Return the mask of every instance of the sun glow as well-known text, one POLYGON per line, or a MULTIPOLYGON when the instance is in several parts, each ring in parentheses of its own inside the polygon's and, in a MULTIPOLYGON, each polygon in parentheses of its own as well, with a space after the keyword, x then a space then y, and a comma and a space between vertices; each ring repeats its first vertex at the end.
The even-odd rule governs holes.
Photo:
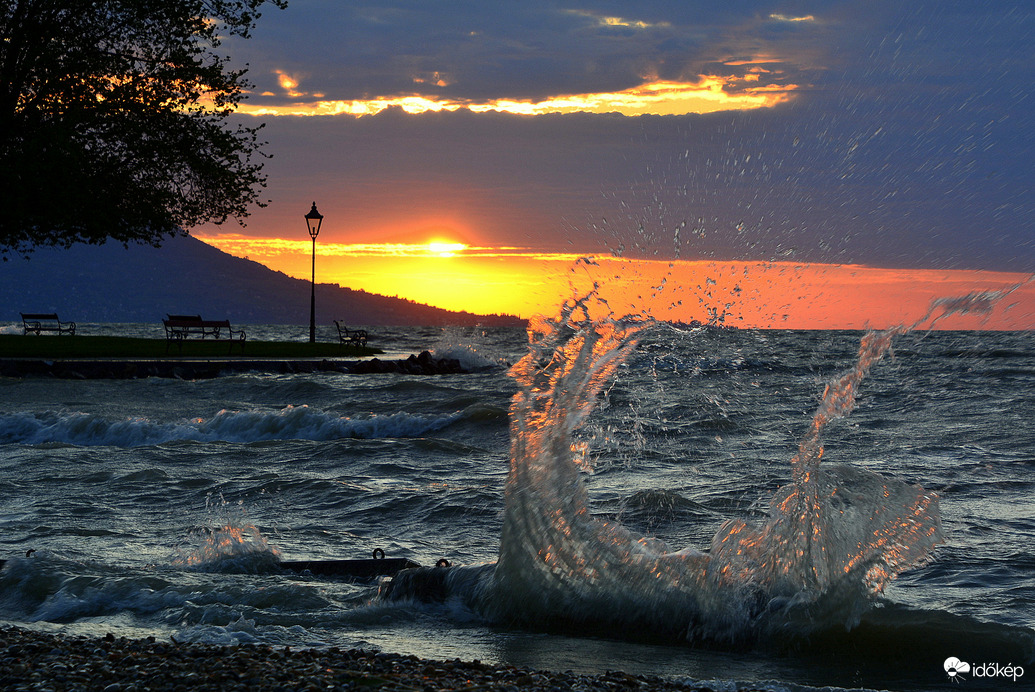
POLYGON ((432 241, 427 244, 428 251, 432 254, 442 257, 452 257, 465 250, 467 246, 461 243, 445 241, 432 241))
MULTIPOLYGON (((925 314, 934 299, 1019 286, 984 315, 956 315, 936 325, 941 329, 1035 329, 1035 284, 1028 275, 1001 272, 918 269, 886 269, 853 265, 803 264, 784 262, 693 260, 644 260, 539 252, 528 248, 467 245, 451 241, 435 240, 421 244, 319 244, 316 259, 317 281, 411 300, 447 309, 482 314, 511 314, 526 318, 538 314, 554 315, 563 301, 599 286, 599 293, 617 314, 644 314, 660 320, 708 323, 745 328, 817 329, 883 328, 912 322, 925 314)), ((309 281, 312 257, 309 240, 260 239, 231 234, 198 238, 232 255, 247 257, 298 279, 309 281)))

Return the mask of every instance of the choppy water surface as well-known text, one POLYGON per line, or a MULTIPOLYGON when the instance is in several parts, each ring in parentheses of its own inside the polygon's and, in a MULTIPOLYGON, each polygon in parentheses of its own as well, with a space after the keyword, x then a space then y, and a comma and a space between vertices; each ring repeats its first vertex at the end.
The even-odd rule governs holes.
MULTIPOLYGON (((575 314, 564 325, 539 324, 541 339, 531 350, 524 332, 501 330, 380 330, 373 343, 403 355, 430 348, 438 355, 462 356, 472 373, 436 377, 242 374, 195 382, 155 379, 118 381, 0 380, 0 554, 10 560, 0 576, 0 619, 22 625, 78 633, 171 637, 184 641, 364 646, 436 658, 454 657, 560 670, 649 672, 702 681, 719 690, 745 684, 942 689, 954 683, 1021 687, 1035 679, 1033 658, 1035 487, 1035 347, 1030 333, 911 333, 888 335, 889 350, 860 369, 861 333, 683 330, 657 325, 586 323, 575 314), (447 557, 456 567, 413 577, 445 583, 445 600, 413 598, 403 587, 380 599, 376 587, 281 573, 277 560, 363 558, 377 548, 428 565, 447 557), (1030 668, 1019 681, 947 674, 942 665, 949 658, 1030 668)), ((270 338, 291 338, 283 328, 253 326, 270 338)))

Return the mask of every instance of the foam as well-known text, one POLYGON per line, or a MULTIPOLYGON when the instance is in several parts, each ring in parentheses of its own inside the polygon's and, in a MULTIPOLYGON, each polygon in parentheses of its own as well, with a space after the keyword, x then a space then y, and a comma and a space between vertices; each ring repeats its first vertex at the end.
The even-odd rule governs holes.
POLYGON ((276 411, 220 411, 213 417, 170 423, 135 417, 114 420, 84 412, 0 413, 0 442, 36 445, 58 443, 80 446, 105 446, 128 447, 155 445, 178 441, 251 443, 272 440, 300 439, 321 441, 348 438, 367 438, 417 437, 438 431, 461 419, 464 414, 421 415, 402 412, 365 418, 349 418, 306 406, 290 406, 276 411))

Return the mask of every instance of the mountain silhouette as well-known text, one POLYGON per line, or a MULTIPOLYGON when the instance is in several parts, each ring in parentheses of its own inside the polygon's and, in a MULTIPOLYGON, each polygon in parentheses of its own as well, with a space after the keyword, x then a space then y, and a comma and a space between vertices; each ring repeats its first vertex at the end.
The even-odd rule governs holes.
MULTIPOLYGON (((308 324, 311 282, 293 278, 253 261, 230 255, 189 236, 169 238, 158 248, 145 245, 124 246, 110 242, 103 245, 76 244, 70 248, 39 248, 26 258, 15 256, 0 263, 0 320, 20 321, 20 313, 56 312, 62 319, 83 322, 157 322, 169 314, 199 314, 208 319, 226 319, 239 324, 308 324)), ((510 315, 480 315, 446 310, 411 301, 320 283, 316 285, 316 323, 327 325, 338 319, 351 325, 498 326, 522 326, 525 320, 510 315)))

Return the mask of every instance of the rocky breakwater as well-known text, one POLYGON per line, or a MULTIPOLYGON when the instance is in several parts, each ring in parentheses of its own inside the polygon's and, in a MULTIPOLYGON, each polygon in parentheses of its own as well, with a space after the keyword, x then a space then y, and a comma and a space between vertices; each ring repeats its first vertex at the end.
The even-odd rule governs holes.
POLYGON ((355 374, 367 374, 392 373, 401 374, 424 375, 456 374, 465 372, 458 359, 435 359, 430 352, 424 351, 417 355, 411 355, 406 360, 384 361, 374 358, 367 360, 349 362, 347 372, 355 374))
POLYGON ((447 358, 436 359, 430 352, 424 351, 403 360, 344 360, 333 359, 309 360, 232 358, 195 360, 183 359, 155 360, 50 360, 15 359, 0 360, 0 377, 50 377, 68 379, 131 379, 151 377, 175 378, 188 380, 212 378, 237 372, 265 372, 281 374, 324 372, 337 372, 347 374, 386 374, 431 375, 459 374, 466 372, 458 360, 447 358))

